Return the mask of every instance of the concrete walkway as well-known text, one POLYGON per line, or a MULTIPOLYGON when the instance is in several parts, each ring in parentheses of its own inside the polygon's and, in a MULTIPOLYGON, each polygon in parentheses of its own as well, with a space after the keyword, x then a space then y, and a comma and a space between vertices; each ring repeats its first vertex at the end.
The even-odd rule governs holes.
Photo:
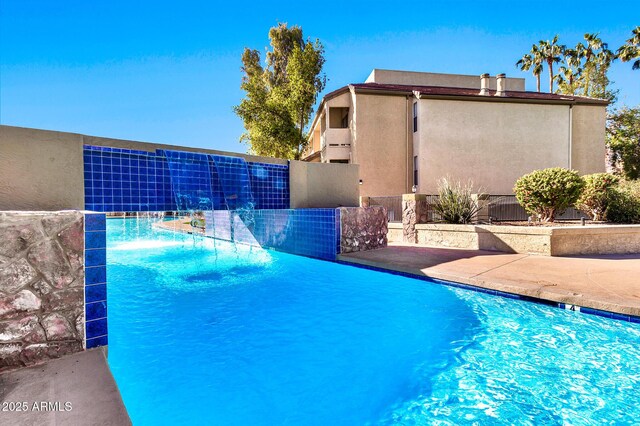
POLYGON ((640 255, 612 255, 581 257, 553 257, 519 254, 507 254, 498 252, 435 248, 395 243, 385 248, 339 256, 340 260, 462 283, 500 291, 629 315, 640 316, 640 255))
POLYGON ((36 426, 59 425, 83 426, 88 425, 130 425, 131 423, 116 384, 107 364, 103 348, 98 348, 49 361, 45 364, 21 369, 0 374, 0 425, 32 425, 36 426), (27 410, 18 412, 12 403, 26 403, 27 410))

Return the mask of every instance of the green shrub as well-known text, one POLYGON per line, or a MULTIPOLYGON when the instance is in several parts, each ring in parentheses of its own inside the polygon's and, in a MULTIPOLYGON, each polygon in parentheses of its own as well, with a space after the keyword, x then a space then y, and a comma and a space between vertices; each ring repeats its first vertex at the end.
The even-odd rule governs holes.
POLYGON ((537 215, 543 222, 553 221, 556 215, 560 215, 568 208, 574 205, 581 193, 584 186, 584 181, 576 171, 560 168, 550 168, 534 171, 518 179, 514 188, 517 200, 529 214, 537 215))
POLYGON ((609 201, 606 216, 609 221, 616 223, 640 223, 640 181, 624 181, 619 183, 617 187, 613 190, 611 198, 609 201))
POLYGON ((602 221, 606 219, 606 213, 609 202, 614 195, 615 188, 619 181, 617 176, 607 173, 598 173, 584 176, 583 177, 585 184, 584 188, 579 198, 576 203, 576 207, 590 217, 593 221, 602 221))
POLYGON ((459 224, 465 224, 471 222, 481 208, 472 194, 475 192, 471 180, 465 186, 459 182, 452 183, 446 178, 442 178, 438 184, 438 200, 434 205, 434 211, 441 217, 441 221, 448 223, 459 224))

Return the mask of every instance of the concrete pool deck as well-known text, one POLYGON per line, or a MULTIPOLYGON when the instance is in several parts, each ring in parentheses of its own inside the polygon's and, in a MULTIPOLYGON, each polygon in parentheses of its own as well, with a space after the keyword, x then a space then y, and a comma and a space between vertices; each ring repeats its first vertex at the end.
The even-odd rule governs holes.
POLYGON ((365 265, 422 276, 468 284, 473 286, 552 301, 640 317, 640 254, 628 255, 608 255, 565 257, 550 257, 537 255, 515 254, 488 251, 438 248, 398 243, 391 243, 388 247, 369 251, 340 255, 340 261, 365 265))
POLYGON ((132 425, 114 379, 109 369, 103 348, 96 348, 49 361, 43 364, 0 373, 0 410, 0 424, 20 426, 33 425, 101 425, 108 426, 132 425), (4 404, 23 403, 27 405, 27 412, 18 412, 8 404, 5 410, 4 404), (65 403, 70 403, 70 410, 65 411, 65 403))

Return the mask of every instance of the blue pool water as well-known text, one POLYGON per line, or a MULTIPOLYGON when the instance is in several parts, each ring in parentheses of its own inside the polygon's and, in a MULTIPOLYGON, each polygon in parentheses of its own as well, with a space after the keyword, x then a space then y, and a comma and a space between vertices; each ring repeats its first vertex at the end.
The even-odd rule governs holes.
POLYGON ((640 326, 348 266, 153 229, 149 220, 109 219, 108 230, 109 362, 134 425, 177 424, 243 425, 490 424, 636 424, 640 415, 640 326))

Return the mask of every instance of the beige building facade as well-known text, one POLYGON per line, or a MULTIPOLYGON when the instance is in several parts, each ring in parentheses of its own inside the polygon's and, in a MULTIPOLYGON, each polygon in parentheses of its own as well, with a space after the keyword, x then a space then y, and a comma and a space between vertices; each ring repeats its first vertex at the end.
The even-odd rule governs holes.
POLYGON ((386 196, 411 192, 414 186, 418 193, 436 194, 439 178, 446 177, 465 182, 471 180, 476 188, 495 195, 510 194, 517 178, 536 169, 551 167, 567 167, 585 174, 605 171, 605 136, 606 100, 524 91, 524 79, 487 75, 475 76, 395 71, 375 69, 364 83, 350 85, 325 95, 312 124, 308 148, 303 158, 307 161, 333 163, 351 163, 360 165, 360 196, 386 196))

